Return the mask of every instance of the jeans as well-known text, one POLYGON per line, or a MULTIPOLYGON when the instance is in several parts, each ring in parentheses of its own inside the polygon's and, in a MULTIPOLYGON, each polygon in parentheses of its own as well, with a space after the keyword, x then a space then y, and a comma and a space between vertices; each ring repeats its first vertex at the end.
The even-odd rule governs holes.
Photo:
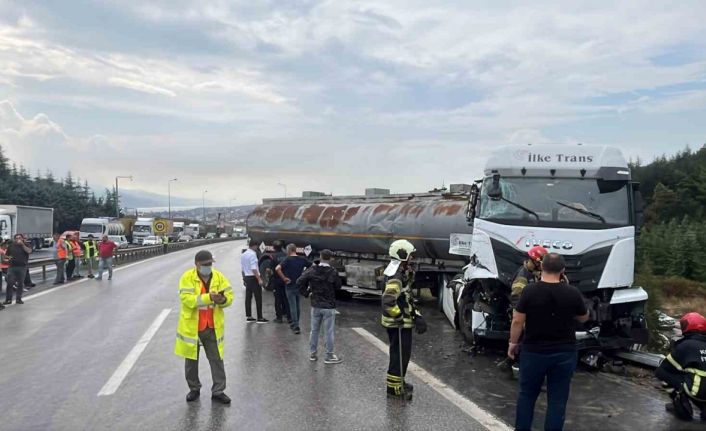
POLYGON ((56 261, 55 259, 56 271, 56 275, 54 283, 56 284, 65 282, 65 267, 66 259, 57 259, 56 261))
POLYGON ((300 298, 298 286, 295 284, 291 284, 286 287, 286 296, 288 300, 289 306, 292 322, 290 326, 293 328, 299 328, 299 321, 301 309, 300 304, 300 298))
POLYGON ((245 302, 245 311, 248 318, 252 317, 252 300, 254 295, 256 305, 257 319, 263 319, 262 308, 262 289, 258 282, 257 278, 254 276, 244 276, 244 283, 246 291, 245 302))
POLYGON ((27 268, 26 266, 18 266, 14 267, 9 267, 7 275, 6 301, 12 301, 12 296, 13 288, 14 286, 15 296, 16 300, 21 300, 24 287, 27 268))
POLYGON ((311 323, 310 346, 310 353, 316 353, 318 349, 318 341, 322 323, 323 323, 325 340, 326 356, 329 357, 334 354, 334 337, 335 315, 335 309, 328 309, 311 307, 311 323))
POLYGON ((566 407, 569 395, 572 377, 576 368, 577 360, 577 351, 546 353, 540 353, 528 352, 524 350, 520 363, 520 391, 517 404, 515 430, 531 430, 535 404, 545 378, 547 379, 547 409, 544 430, 562 430, 564 425, 566 407))
POLYGON ((99 258, 98 269, 98 274, 96 278, 100 280, 102 277, 104 269, 107 266, 108 273, 109 277, 109 279, 111 279, 113 275, 113 257, 108 257, 106 258, 99 258))

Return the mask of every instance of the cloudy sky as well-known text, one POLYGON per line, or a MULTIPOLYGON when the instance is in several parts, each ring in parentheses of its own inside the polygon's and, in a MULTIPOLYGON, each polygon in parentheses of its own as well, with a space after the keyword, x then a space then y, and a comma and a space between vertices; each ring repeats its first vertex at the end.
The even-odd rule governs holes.
POLYGON ((369 187, 387 187, 398 192, 422 191, 449 182, 469 182, 478 177, 488 152, 501 143, 576 142, 618 145, 630 156, 645 159, 706 143, 706 1, 653 2, 544 2, 398 0, 366 1, 263 0, 259 1, 96 1, 36 2, 0 0, 0 142, 8 156, 35 171, 50 169, 59 176, 70 170, 97 188, 111 185, 116 175, 134 175, 135 181, 124 186, 165 194, 169 178, 178 177, 173 194, 198 199, 206 188, 211 201, 245 203, 283 194, 282 182, 293 195, 307 189, 351 195, 369 187))

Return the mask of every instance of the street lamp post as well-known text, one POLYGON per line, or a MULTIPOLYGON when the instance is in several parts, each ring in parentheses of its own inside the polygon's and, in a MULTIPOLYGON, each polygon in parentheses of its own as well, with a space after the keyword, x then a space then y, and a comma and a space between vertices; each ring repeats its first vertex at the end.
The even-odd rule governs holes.
POLYGON ((284 184, 280 182, 278 182, 277 185, 283 187, 284 191, 284 196, 286 199, 287 195, 287 188, 286 184, 284 184))
POLYGON ((168 219, 171 220, 171 197, 170 188, 171 182, 172 182, 179 180, 176 178, 174 178, 168 181, 168 219))
POLYGON ((119 207, 119 179, 130 179, 131 182, 134 178, 130 175, 131 176, 116 176, 115 179, 115 200, 116 214, 116 218, 120 218, 119 207))
POLYGON ((205 190, 204 190, 202 194, 202 199, 203 217, 203 221, 205 227, 206 221, 205 202, 205 194, 209 191, 205 190))

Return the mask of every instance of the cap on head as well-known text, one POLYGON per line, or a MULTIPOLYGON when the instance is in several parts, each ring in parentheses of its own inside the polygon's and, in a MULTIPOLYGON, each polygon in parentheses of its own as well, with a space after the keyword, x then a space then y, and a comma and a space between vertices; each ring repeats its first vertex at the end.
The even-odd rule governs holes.
POLYGON ((195 259, 195 263, 199 264, 200 263, 202 264, 207 263, 211 263, 215 261, 211 252, 207 250, 201 250, 196 253, 195 259))
POLYGON ((416 250, 411 242, 403 239, 394 241, 390 246, 389 251, 389 256, 396 260, 403 261, 408 261, 416 250))
POLYGON ((689 332, 706 332, 706 318, 702 315, 695 312, 691 312, 686 314, 680 319, 680 324, 683 335, 689 332))
POLYGON ((538 245, 533 247, 528 251, 528 255, 533 261, 537 262, 541 262, 544 256, 548 254, 548 250, 542 246, 538 245))

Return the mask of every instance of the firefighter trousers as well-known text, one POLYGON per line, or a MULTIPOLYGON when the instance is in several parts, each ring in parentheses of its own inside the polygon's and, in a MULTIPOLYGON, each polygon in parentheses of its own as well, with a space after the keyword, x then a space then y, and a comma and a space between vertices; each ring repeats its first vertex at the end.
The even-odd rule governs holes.
POLYGON ((387 386, 391 388, 401 388, 402 384, 402 380, 406 373, 411 354, 412 346, 412 329, 387 328, 387 331, 390 345, 389 356, 389 364, 387 374, 387 386), (400 357, 400 349, 402 357, 400 357), (402 365, 402 370, 399 369, 402 365))

